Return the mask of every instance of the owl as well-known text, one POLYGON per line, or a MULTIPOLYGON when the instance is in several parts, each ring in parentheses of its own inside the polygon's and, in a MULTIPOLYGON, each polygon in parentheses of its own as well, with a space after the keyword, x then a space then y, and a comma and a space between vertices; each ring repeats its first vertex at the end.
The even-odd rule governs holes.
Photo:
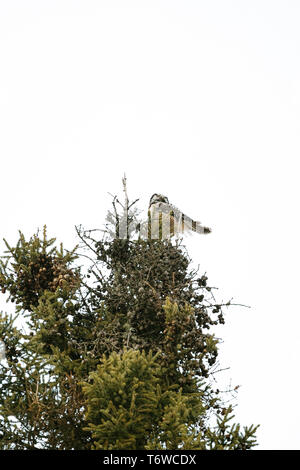
POLYGON ((147 231, 148 238, 161 239, 166 239, 178 234, 189 234, 194 232, 200 234, 207 234, 211 232, 211 229, 202 225, 199 221, 195 221, 180 211, 180 210, 170 203, 167 197, 156 193, 151 196, 148 211, 148 218, 147 229, 145 224, 143 224, 144 237, 147 231))

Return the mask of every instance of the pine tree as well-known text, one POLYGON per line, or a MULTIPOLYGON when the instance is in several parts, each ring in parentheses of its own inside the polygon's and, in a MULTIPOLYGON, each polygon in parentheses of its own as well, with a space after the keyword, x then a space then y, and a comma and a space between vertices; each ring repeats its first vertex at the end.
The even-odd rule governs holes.
POLYGON ((223 306, 215 301, 205 275, 201 275, 190 269, 190 259, 181 243, 168 240, 111 239, 97 240, 81 228, 77 229, 80 245, 70 252, 56 245, 55 238, 48 240, 45 227, 42 236, 38 233, 27 241, 21 231, 18 243, 13 248, 6 242, 6 253, 0 264, 0 288, 15 305, 16 316, 2 314, 0 318, 0 339, 5 343, 6 359, 0 362, 0 449, 251 449, 255 443, 256 427, 251 426, 241 431, 239 424, 229 425, 233 415, 231 406, 225 406, 217 391, 212 389, 208 379, 218 356, 218 342, 210 329, 215 325, 224 323, 223 306), (85 274, 86 261, 89 269, 85 274))

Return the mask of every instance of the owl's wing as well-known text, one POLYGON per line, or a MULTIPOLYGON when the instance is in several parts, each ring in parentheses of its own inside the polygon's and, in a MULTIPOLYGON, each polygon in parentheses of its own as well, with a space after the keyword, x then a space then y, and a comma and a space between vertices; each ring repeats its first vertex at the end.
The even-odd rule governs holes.
POLYGON ((200 234, 206 234, 211 233, 211 229, 205 226, 198 221, 194 220, 185 214, 184 214, 174 205, 160 202, 162 203, 154 204, 154 219, 159 218, 159 214, 162 213, 164 221, 162 225, 168 227, 171 223, 171 230, 173 225, 175 234, 178 233, 183 233, 188 234, 194 232, 200 234))
POLYGON ((151 205, 148 211, 148 219, 141 223, 139 227, 139 236, 143 239, 168 239, 176 235, 183 234, 191 234, 194 232, 200 234, 207 234, 211 232, 211 229, 202 225, 199 221, 195 221, 181 212, 178 208, 171 204, 164 202, 158 202, 151 205))

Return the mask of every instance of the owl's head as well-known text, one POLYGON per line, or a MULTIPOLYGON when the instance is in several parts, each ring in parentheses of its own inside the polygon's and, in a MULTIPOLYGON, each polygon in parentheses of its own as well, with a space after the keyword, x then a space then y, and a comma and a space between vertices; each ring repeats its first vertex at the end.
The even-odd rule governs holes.
POLYGON ((151 195, 153 196, 151 196, 149 204, 149 206, 150 208, 152 204, 155 204, 161 202, 169 204, 169 201, 167 197, 163 195, 154 193, 156 194, 151 195))

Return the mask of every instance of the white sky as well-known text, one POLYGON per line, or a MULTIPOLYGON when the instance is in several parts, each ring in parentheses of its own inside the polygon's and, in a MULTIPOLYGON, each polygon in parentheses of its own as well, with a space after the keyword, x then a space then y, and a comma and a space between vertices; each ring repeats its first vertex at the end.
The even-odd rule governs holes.
POLYGON ((290 0, 180 0, 161 1, 21 0, 0 0, 0 137, 1 205, 0 236, 15 241, 18 228, 30 235, 46 222, 50 235, 72 247, 75 237, 74 225, 82 223, 89 228, 100 227, 110 202, 107 192, 121 192, 121 177, 126 170, 130 196, 140 198, 145 208, 152 193, 162 192, 183 211, 214 229, 208 237, 195 236, 187 241, 193 260, 218 288, 220 297, 251 305, 251 309, 232 307, 227 314, 227 324, 217 332, 225 341, 221 350, 222 365, 232 367, 226 376, 234 385, 241 384, 235 418, 242 424, 260 423, 259 440, 261 449, 300 449, 299 422, 299 352, 300 326, 298 301, 299 277, 299 234, 298 205, 300 97, 300 2, 290 0))

